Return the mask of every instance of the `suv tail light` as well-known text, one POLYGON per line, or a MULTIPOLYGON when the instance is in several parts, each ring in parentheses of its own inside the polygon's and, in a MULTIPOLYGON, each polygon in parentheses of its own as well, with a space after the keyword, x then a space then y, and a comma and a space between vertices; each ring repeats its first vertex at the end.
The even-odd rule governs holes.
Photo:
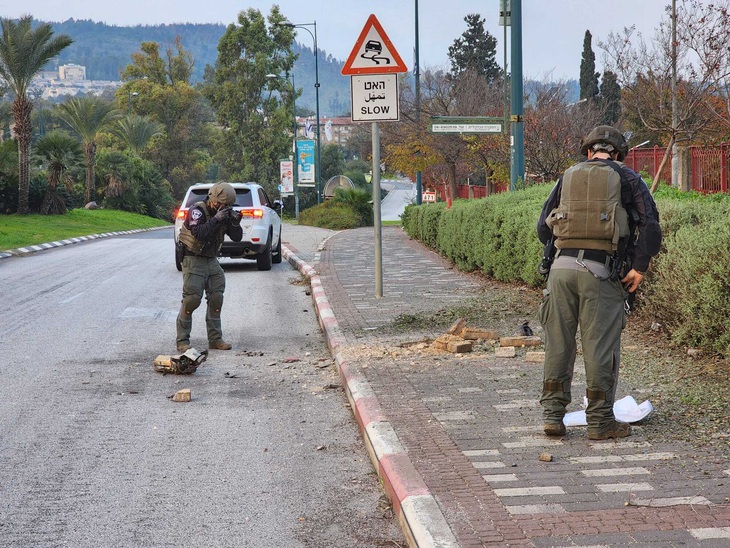
POLYGON ((244 209, 240 210, 241 217, 243 217, 262 218, 264 214, 264 211, 260 209, 244 209))
POLYGON ((178 219, 185 220, 187 216, 187 211, 189 210, 179 209, 176 214, 176 218, 178 219))

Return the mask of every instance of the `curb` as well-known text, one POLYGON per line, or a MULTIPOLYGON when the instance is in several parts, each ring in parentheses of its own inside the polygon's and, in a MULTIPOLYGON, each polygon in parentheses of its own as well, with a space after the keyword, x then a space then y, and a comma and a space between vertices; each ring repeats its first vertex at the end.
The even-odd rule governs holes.
MULTIPOLYGON (((340 348, 344 346, 345 340, 316 270, 298 257, 289 247, 282 245, 282 254, 291 265, 304 275, 310 277, 313 299, 319 322, 343 383, 347 397, 364 439, 371 461, 379 476, 409 545, 414 548, 460 548, 458 543, 439 506, 399 440, 395 431, 387 419, 368 381, 355 367, 350 365, 341 355, 340 348)), ((315 258, 324 246, 324 241, 318 249, 315 258)))
POLYGON ((32 253, 73 244, 109 237, 132 234, 170 228, 167 225, 162 227, 154 227, 146 229, 138 229, 126 231, 111 232, 78 237, 68 239, 8 250, 0 251, 0 259, 10 258, 16 256, 24 256, 32 253))

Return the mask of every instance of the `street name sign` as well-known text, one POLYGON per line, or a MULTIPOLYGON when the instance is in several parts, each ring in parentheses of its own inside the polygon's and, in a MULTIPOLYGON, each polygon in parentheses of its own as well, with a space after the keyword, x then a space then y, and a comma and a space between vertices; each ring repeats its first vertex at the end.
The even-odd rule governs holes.
POLYGON ((471 134, 494 133, 502 133, 504 120, 499 117, 431 117, 429 127, 430 133, 450 133, 471 134))

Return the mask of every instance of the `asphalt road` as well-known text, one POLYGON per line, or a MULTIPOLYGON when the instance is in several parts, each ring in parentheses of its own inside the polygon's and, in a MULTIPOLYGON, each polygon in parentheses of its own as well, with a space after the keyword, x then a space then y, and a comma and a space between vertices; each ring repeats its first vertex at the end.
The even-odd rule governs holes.
POLYGON ((415 195, 416 185, 409 180, 390 180, 386 181, 381 181, 381 187, 390 192, 381 203, 381 221, 398 221, 406 206, 411 203, 415 203, 416 193, 415 195))
MULTIPOLYGON (((192 376, 163 375, 154 371, 151 363, 156 355, 174 353, 174 323, 180 299, 181 276, 174 267, 171 229, 74 245, 0 262, 4 303, 0 316, 0 547, 120 547, 205 546, 258 547, 399 546, 403 542, 400 530, 389 513, 341 388, 300 276, 285 261, 268 272, 258 272, 254 262, 223 260, 227 283, 223 316, 224 337, 235 345, 231 352, 212 351, 206 363, 192 376), (191 403, 174 403, 168 398, 182 387, 192 389, 191 403)), ((194 314, 193 347, 205 349, 204 307, 194 314)))

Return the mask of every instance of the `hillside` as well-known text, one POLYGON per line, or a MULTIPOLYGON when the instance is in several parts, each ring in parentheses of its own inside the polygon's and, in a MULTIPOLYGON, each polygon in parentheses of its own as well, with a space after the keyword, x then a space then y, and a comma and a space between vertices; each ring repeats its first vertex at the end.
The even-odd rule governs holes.
MULTIPOLYGON (((86 20, 68 20, 64 22, 50 22, 55 33, 69 35, 75 42, 62 52, 55 64, 75 63, 86 67, 88 80, 119 80, 121 72, 130 61, 130 55, 138 49, 143 41, 153 41, 165 46, 174 42, 176 36, 181 35, 184 47, 192 53, 195 63, 193 75, 193 82, 201 82, 205 66, 215 64, 219 39, 226 29, 223 24, 179 24, 124 27, 86 20)), ((344 63, 319 50, 320 112, 322 116, 332 116, 346 114, 350 111, 349 79, 339 74, 344 63)), ((315 67, 313 49, 295 42, 293 50, 299 55, 294 71, 295 83, 304 93, 298 100, 298 106, 314 111, 316 105, 314 88, 315 78, 315 67)), ((309 34, 303 33, 302 38, 310 39, 309 34)))

